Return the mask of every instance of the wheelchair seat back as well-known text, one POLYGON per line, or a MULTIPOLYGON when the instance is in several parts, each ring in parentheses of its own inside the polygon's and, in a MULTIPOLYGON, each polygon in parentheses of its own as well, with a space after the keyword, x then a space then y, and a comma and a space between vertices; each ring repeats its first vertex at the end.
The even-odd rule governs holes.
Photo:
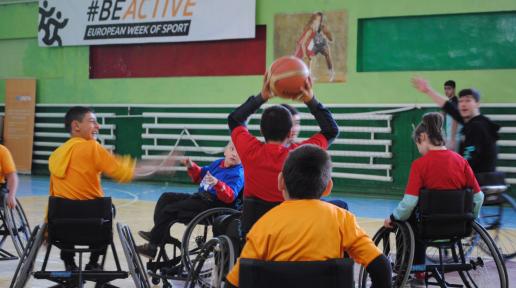
POLYGON ((419 198, 418 211, 418 232, 421 238, 428 240, 449 239, 466 237, 470 235, 472 231, 472 223, 474 219, 473 212, 473 195, 470 189, 462 190, 421 190, 419 198))
POLYGON ((48 236, 51 244, 82 245, 109 245, 113 241, 112 224, 112 202, 110 197, 101 198, 90 200, 71 200, 58 197, 49 197, 48 214, 48 236))
POLYGON ((353 274, 353 262, 350 258, 342 259, 332 259, 324 261, 281 262, 267 261, 241 258, 240 262, 239 287, 243 288, 266 287, 272 288, 277 287, 325 287, 329 288, 334 287, 354 287, 353 274))

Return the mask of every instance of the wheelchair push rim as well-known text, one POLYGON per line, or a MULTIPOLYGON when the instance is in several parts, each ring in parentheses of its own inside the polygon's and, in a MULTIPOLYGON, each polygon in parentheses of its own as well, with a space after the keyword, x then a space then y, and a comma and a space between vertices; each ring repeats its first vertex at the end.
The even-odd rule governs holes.
POLYGON ((16 207, 12 209, 8 207, 7 202, 8 193, 4 193, 2 203, 3 201, 3 205, 4 217, 6 222, 5 224, 8 230, 14 245, 16 251, 19 257, 21 257, 29 241, 31 234, 31 230, 25 212, 22 207, 18 199, 16 199, 16 207))

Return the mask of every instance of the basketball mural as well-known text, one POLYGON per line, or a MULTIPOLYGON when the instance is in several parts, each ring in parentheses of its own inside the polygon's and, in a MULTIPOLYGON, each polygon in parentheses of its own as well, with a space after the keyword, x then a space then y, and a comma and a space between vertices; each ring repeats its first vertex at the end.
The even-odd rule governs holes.
POLYGON ((319 11, 311 13, 287 14, 275 14, 274 46, 275 58, 288 55, 292 55, 302 59, 309 68, 312 80, 316 82, 345 82, 347 69, 346 67, 347 55, 347 13, 344 11, 335 11, 331 12, 319 11))

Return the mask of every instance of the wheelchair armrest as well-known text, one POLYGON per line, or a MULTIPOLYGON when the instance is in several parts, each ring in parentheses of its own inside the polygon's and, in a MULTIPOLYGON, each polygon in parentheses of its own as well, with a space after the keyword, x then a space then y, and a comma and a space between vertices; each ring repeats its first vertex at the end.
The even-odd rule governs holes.
POLYGON ((485 186, 482 186, 481 189, 485 194, 494 194, 503 193, 507 191, 508 190, 508 186, 506 185, 489 185, 485 186))

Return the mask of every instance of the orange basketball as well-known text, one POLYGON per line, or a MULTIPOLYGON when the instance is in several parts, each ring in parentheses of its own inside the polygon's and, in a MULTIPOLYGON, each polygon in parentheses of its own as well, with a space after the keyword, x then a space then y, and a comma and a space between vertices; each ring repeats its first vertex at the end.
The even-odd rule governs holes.
POLYGON ((308 78, 310 74, 307 65, 299 58, 292 56, 285 56, 275 60, 270 67, 268 76, 270 80, 270 85, 273 95, 285 98, 295 99, 301 96, 301 92, 300 87, 304 87, 306 79, 308 78))

